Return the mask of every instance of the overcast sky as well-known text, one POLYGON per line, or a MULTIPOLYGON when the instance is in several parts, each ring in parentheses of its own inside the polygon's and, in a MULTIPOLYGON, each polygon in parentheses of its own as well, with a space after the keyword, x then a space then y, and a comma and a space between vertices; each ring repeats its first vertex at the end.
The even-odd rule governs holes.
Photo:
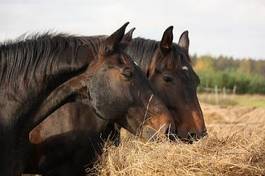
POLYGON ((128 20, 130 24, 128 28, 137 27, 134 35, 153 39, 160 40, 165 29, 170 25, 174 25, 174 41, 177 42, 180 35, 184 30, 189 30, 190 38, 190 53, 219 55, 220 54, 237 57, 251 57, 257 59, 265 59, 265 0, 162 0, 158 1, 154 0, 73 0, 0 0, 0 42, 9 39, 13 39, 26 32, 31 32, 52 30, 58 32, 67 32, 73 34, 93 35, 100 34, 110 34, 128 20))

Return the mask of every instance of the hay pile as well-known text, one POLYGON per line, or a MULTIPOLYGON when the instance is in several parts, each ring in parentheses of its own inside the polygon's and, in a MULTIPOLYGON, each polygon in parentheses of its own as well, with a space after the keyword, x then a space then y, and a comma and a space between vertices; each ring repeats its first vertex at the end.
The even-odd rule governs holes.
POLYGON ((122 175, 127 176, 132 175, 137 176, 141 175, 145 176, 162 175, 232 175, 265 175, 265 109, 259 108, 243 108, 239 107, 223 108, 215 106, 203 105, 204 114, 209 134, 208 138, 200 141, 192 145, 180 143, 177 144, 166 141, 161 142, 145 143, 135 139, 125 137, 119 147, 108 146, 102 159, 95 169, 103 176, 113 176, 122 175))

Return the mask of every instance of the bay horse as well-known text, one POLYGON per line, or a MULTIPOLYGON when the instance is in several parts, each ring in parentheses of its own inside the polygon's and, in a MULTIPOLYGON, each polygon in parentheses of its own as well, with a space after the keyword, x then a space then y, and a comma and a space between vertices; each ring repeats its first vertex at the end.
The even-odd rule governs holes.
MULTIPOLYGON (((141 38, 132 39, 132 35, 135 28, 131 29, 123 38, 122 43, 126 43, 128 45, 125 50, 133 58, 135 63, 137 63, 148 78, 153 88, 164 102, 174 116, 176 132, 179 138, 187 140, 199 139, 207 134, 206 126, 205 125, 203 115, 197 96, 196 89, 200 81, 198 76, 194 71, 191 64, 191 60, 189 56, 189 42, 188 31, 183 32, 180 37, 178 44, 173 43, 173 27, 171 26, 164 31, 161 41, 157 41, 141 38)), ((73 118, 77 118, 79 116, 88 116, 85 114, 91 114, 87 109, 78 107, 79 105, 73 103, 64 110, 58 112, 63 113, 67 116, 73 116, 73 118)), ((53 133, 52 132, 44 134, 41 132, 36 136, 41 136, 44 138, 57 134, 59 134, 64 130, 53 133)), ((47 127, 50 122, 47 119, 47 127)), ((34 132, 31 132, 32 136, 34 136, 34 132)), ((42 130, 40 126, 38 130, 42 130)), ((45 126, 43 122, 42 126, 45 126)), ((39 140, 43 140, 40 137, 39 140)))
POLYGON ((142 137, 149 138, 149 135, 156 135, 153 129, 158 130, 160 134, 166 134, 172 123, 172 118, 166 107, 153 91, 147 79, 138 67, 137 68, 131 59, 123 50, 121 43, 128 22, 108 37, 104 38, 91 37, 86 39, 88 43, 83 41, 81 37, 61 35, 51 35, 49 34, 31 37, 21 41, 5 43, 0 46, 0 97, 1 101, 0 110, 0 175, 7 176, 14 176, 19 175, 23 172, 30 148, 28 137, 29 132, 49 115, 65 103, 75 101, 80 101, 90 107, 97 116, 105 120, 117 121, 121 126, 135 130, 136 134, 142 134, 142 137), (141 132, 148 131, 148 135, 141 132))
POLYGON ((125 51, 130 55, 146 75, 150 81, 153 88, 165 104, 172 114, 175 122, 176 134, 179 138, 185 141, 190 142, 197 140, 207 135, 207 130, 205 124, 203 114, 198 99, 196 89, 200 82, 198 75, 195 72, 192 67, 191 60, 189 54, 189 47, 190 39, 189 41, 188 31, 183 32, 180 37, 178 43, 173 43, 173 26, 169 26, 164 32, 161 41, 150 40, 150 39, 139 38, 132 39, 134 28, 127 33, 124 38, 129 44, 125 51))
MULTIPOLYGON (((128 45, 125 50, 142 69, 150 81, 153 88, 173 114, 176 128, 176 133, 179 138, 185 141, 190 142, 197 140, 207 135, 207 131, 205 125, 203 116, 197 96, 196 89, 199 83, 199 78, 192 68, 191 64, 191 60, 189 56, 189 41, 188 32, 186 31, 181 34, 178 44, 173 43, 173 27, 171 26, 164 31, 161 41, 157 41, 141 38, 132 39, 132 35, 135 28, 129 31, 123 38, 123 42, 128 45)), ((103 133, 106 133, 102 127, 96 124, 93 124, 80 120, 93 115, 88 108, 78 105, 80 104, 72 103, 59 110, 54 114, 55 118, 48 119, 33 130, 30 135, 31 141, 38 146, 41 146, 41 143, 53 136, 60 136, 60 134, 69 133, 72 131, 87 130, 88 132, 90 128, 97 129, 97 133, 103 130, 103 133), (65 118, 60 117, 63 112, 65 118), (57 124, 53 128, 51 124, 57 124)), ((85 151, 79 158, 72 152, 71 158, 69 152, 65 151, 64 153, 65 157, 61 156, 61 162, 57 162, 54 166, 50 162, 50 167, 45 168, 51 172, 56 172, 65 171, 66 173, 70 173, 74 170, 79 171, 88 160, 88 156, 85 151), (70 167, 72 164, 81 161, 76 166, 70 167), (65 156, 69 156, 68 160, 65 156)), ((40 147, 38 154, 39 158, 44 157, 47 164, 51 160, 57 160, 56 152, 47 156, 44 151, 48 151, 48 147, 40 147)), ((119 141, 119 131, 114 130, 108 133, 114 133, 118 136, 113 138, 115 141, 119 141)), ((77 147, 77 145, 72 145, 72 150, 81 152, 82 150, 77 147)), ((57 150, 63 151, 63 148, 58 147, 57 150)), ((74 142, 79 143, 80 139, 74 142)), ((47 142, 43 143, 47 146, 47 142)))

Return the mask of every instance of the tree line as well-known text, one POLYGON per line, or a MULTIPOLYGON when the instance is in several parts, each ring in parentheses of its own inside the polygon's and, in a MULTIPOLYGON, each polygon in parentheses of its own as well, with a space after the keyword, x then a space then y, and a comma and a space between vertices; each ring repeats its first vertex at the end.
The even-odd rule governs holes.
POLYGON ((265 60, 254 60, 250 58, 240 59, 236 59, 232 57, 221 56, 215 57, 208 55, 199 56, 195 55, 191 57, 194 69, 200 78, 200 83, 199 90, 204 90, 201 88, 216 87, 230 89, 234 89, 236 86, 236 93, 242 94, 247 93, 252 93, 265 94, 265 60))

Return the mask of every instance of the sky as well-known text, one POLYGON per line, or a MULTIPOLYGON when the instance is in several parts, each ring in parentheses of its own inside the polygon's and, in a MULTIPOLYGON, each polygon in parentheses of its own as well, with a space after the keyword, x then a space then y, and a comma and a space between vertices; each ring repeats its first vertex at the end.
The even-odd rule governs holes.
POLYGON ((170 25, 174 25, 174 42, 178 42, 179 37, 183 31, 188 30, 190 39, 190 54, 210 54, 214 56, 222 55, 243 58, 265 59, 265 0, 158 0, 64 0, 0 0, 0 41, 4 41, 8 39, 15 39, 19 36, 26 33, 51 31, 82 35, 100 35, 104 34, 109 35, 126 22, 130 22, 128 29, 135 27, 134 37, 143 37, 151 39, 160 40, 165 29, 170 25))

